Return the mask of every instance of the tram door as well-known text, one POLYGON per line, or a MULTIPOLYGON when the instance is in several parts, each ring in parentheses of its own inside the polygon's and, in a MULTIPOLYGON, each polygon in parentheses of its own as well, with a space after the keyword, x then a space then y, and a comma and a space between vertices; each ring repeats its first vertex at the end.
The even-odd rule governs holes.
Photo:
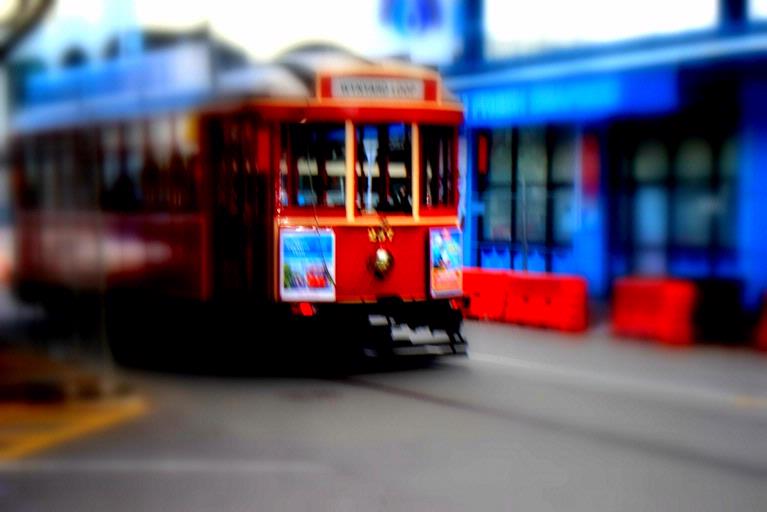
POLYGON ((257 136, 256 125, 252 117, 246 114, 215 117, 207 127, 208 135, 212 192, 212 207, 214 230, 212 241, 215 295, 221 298, 249 298, 257 300, 266 296, 267 284, 266 256, 268 251, 267 240, 267 174, 257 168, 257 136))

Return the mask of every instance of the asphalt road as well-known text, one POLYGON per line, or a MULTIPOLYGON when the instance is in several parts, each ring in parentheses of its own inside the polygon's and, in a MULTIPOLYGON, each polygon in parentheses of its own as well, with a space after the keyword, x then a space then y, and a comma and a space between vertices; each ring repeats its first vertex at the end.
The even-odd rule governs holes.
POLYGON ((767 362, 707 353, 692 358, 635 346, 615 351, 596 342, 582 346, 558 339, 540 345, 542 334, 492 325, 468 324, 467 333, 473 348, 469 358, 444 359, 429 367, 373 372, 337 379, 261 376, 220 377, 132 372, 125 375, 149 401, 149 413, 116 428, 78 440, 30 458, 0 464, 0 511, 251 511, 284 510, 341 511, 380 510, 435 511, 525 510, 542 511, 767 511, 767 405, 758 372, 767 362))

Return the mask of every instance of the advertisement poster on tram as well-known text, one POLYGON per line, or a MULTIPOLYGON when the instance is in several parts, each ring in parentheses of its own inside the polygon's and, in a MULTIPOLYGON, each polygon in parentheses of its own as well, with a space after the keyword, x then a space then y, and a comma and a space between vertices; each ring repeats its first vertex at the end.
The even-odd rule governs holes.
POLYGON ((440 297, 460 295, 462 291, 462 254, 461 231, 456 228, 437 228, 430 230, 430 280, 432 297, 440 297))
POLYGON ((280 233, 280 260, 281 264, 280 283, 280 292, 282 300, 295 301, 307 300, 318 301, 335 301, 335 238, 332 230, 297 229, 283 229, 280 233))

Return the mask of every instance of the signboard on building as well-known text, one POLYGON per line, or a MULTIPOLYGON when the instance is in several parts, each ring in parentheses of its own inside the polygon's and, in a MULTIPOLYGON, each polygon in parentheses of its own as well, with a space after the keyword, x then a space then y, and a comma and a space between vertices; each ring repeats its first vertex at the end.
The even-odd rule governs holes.
POLYGON ((447 86, 458 92, 465 109, 467 124, 471 126, 485 126, 563 121, 594 120, 620 114, 655 113, 672 110, 678 106, 678 83, 676 71, 670 69, 618 72, 545 80, 492 83, 485 87, 473 85, 464 89, 460 79, 449 81, 447 86))

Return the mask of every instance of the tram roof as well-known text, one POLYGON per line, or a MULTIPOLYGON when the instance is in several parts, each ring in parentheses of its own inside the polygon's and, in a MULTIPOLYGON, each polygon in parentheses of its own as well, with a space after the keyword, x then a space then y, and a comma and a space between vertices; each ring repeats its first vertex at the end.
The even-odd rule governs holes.
POLYGON ((418 81, 429 81, 435 86, 434 98, 444 102, 457 102, 456 98, 444 88, 437 71, 395 60, 369 60, 340 48, 324 45, 306 45, 289 50, 270 62, 254 63, 244 67, 217 72, 205 45, 197 44, 143 55, 135 58, 32 76, 26 84, 31 101, 26 105, 18 105, 12 116, 12 130, 17 133, 29 133, 125 119, 140 118, 198 109, 217 102, 235 99, 301 99, 322 101, 332 96, 349 92, 345 99, 364 100, 364 92, 424 95, 424 86, 418 81), (338 90, 332 80, 344 81, 338 90))

